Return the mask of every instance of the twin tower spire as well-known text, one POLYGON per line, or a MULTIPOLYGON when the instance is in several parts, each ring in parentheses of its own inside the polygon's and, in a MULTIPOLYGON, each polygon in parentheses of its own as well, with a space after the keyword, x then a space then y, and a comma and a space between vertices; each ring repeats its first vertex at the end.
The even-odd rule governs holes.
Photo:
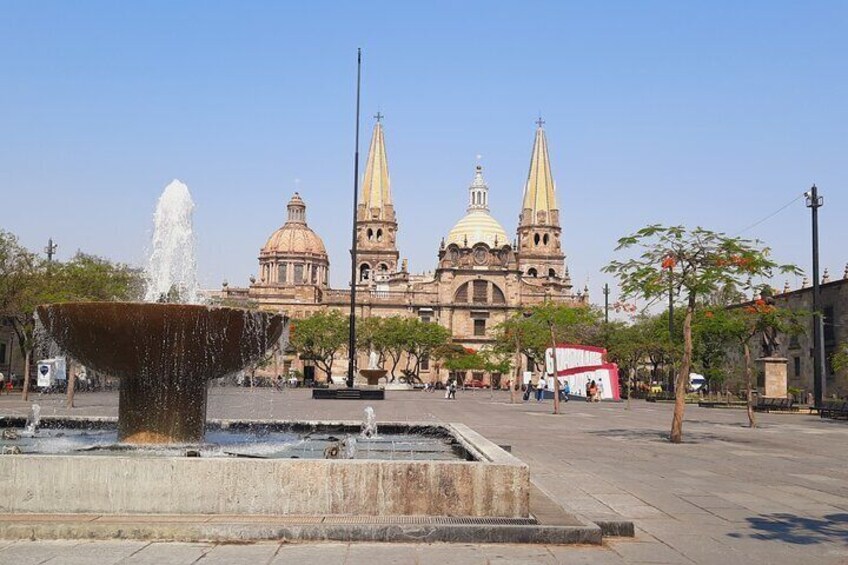
MULTIPOLYGON (((360 261, 359 268, 359 282, 365 282, 380 275, 396 272, 399 254, 396 247, 397 221, 393 204, 383 128, 381 123, 382 115, 377 113, 363 179, 360 198, 357 209, 357 232, 360 261)), ((528 176, 524 187, 523 200, 518 232, 523 244, 528 235, 533 242, 534 236, 547 247, 547 255, 553 254, 562 264, 564 257, 560 252, 559 239, 559 209, 556 198, 556 190, 551 171, 547 142, 543 126, 544 122, 540 119, 537 127, 528 176)), ((474 183, 485 187, 480 166, 477 166, 474 183)), ((543 251, 537 243, 527 250, 538 256, 543 251)), ((484 194, 476 206, 488 208, 484 194)), ((550 267, 561 277, 561 268, 550 267)))

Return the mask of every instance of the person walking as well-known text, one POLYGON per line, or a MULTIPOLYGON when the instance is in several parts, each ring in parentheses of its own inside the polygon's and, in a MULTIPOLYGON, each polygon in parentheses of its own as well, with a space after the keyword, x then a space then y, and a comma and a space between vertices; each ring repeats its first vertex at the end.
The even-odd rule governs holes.
POLYGON ((568 380, 566 380, 560 390, 561 400, 568 403, 570 392, 570 385, 568 380))
POLYGON ((540 376, 537 382, 536 397, 537 402, 542 402, 544 398, 544 392, 547 387, 546 379, 540 375, 540 376))
POLYGON ((593 379, 587 386, 586 393, 586 402, 592 402, 597 392, 597 387, 596 383, 593 379))
POLYGON ((455 380, 450 383, 448 391, 448 398, 454 400, 456 399, 456 395, 457 387, 456 382, 455 380))
POLYGON ((9 394, 6 390, 5 383, 5 376, 1 371, 0 374, 0 394, 1 394, 5 391, 9 394))

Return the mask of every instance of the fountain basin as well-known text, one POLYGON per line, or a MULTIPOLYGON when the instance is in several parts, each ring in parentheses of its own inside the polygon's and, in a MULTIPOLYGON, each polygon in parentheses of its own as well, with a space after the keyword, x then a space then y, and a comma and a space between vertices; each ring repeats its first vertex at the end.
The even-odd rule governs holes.
POLYGON ((375 386, 379 384, 379 379, 383 378, 387 375, 387 370, 383 369, 360 369, 359 371, 360 375, 366 379, 368 385, 375 386))
POLYGON ((120 441, 133 443, 201 442, 204 432, 208 380, 234 372, 258 360, 282 334, 284 321, 282 316, 231 308, 176 304, 100 302, 64 303, 38 306, 37 313, 43 325, 59 346, 82 364, 121 379, 118 433, 120 441))
MULTIPOLYGON (((530 472, 524 463, 462 424, 435 424, 380 423, 380 433, 420 434, 425 430, 456 443, 466 455, 460 460, 310 459, 261 459, 234 457, 199 457, 95 455, 45 455, 29 454, 0 456, 0 479, 5 482, 0 494, 0 512, 15 513, 182 514, 426 516, 454 516, 528 518, 529 512, 530 472)), ((308 429, 314 433, 359 434, 360 422, 252 422, 248 424, 308 429)), ((229 427, 245 424, 237 422, 218 422, 229 427)))

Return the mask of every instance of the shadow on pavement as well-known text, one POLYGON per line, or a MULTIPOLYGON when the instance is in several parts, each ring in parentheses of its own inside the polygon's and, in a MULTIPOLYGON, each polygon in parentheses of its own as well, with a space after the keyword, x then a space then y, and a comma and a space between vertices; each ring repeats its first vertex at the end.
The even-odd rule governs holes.
POLYGON ((755 531, 751 533, 729 533, 729 537, 740 538, 744 537, 763 540, 775 540, 798 545, 810 545, 824 543, 835 543, 848 545, 848 513, 831 514, 820 517, 807 517, 784 513, 776 513, 751 517, 747 519, 749 526, 755 531))

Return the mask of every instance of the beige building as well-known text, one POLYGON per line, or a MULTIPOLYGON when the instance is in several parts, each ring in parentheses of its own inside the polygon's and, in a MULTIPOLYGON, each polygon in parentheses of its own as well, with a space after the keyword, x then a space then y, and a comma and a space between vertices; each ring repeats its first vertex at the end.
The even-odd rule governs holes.
MULTIPOLYGON (((401 315, 439 323, 451 330, 455 343, 478 350, 491 343, 494 326, 529 306, 547 301, 577 305, 588 304, 588 290, 574 294, 563 250, 559 208, 542 121, 538 122, 527 181, 523 188, 516 239, 511 242, 502 224, 489 213, 489 188, 478 164, 468 191, 467 212, 438 244, 436 269, 427 275, 411 275, 405 260, 398 264, 400 255, 397 246, 398 219, 394 209, 383 127, 378 120, 374 127, 357 210, 357 279, 356 310, 359 317, 401 315)), ((305 202, 296 192, 288 204, 287 222, 271 235, 259 255, 259 277, 246 288, 224 287, 218 295, 221 299, 254 302, 261 308, 281 312, 296 320, 324 307, 349 311, 350 289, 331 289, 328 285, 329 258, 321 238, 308 227, 305 202)), ((446 380, 448 373, 424 361, 420 372, 423 381, 446 380)), ((304 370, 304 361, 289 355, 276 363, 280 371, 304 370)), ((471 377, 488 382, 498 380, 498 375, 476 374, 471 377)), ((346 359, 338 359, 336 374, 346 373, 346 359)), ((364 352, 359 359, 361 367, 366 361, 364 352)))

